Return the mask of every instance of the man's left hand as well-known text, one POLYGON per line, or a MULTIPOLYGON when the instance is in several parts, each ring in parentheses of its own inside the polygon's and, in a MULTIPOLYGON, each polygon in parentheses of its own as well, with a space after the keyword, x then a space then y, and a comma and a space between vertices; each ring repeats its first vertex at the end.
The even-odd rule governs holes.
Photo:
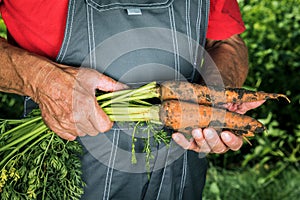
MULTIPOLYGON (((172 133, 172 137, 176 143, 185 149, 192 150, 196 152, 211 153, 224 153, 231 149, 231 150, 235 151, 239 150, 242 146, 243 142, 242 136, 238 136, 229 131, 223 131, 219 134, 215 129, 211 128, 207 128, 203 129, 200 128, 192 130, 192 139, 187 139, 183 134, 179 133, 172 133)), ((230 111, 235 112, 242 114, 246 113, 249 110, 253 109, 261 105, 266 101, 258 101, 256 102, 252 102, 240 104, 234 104, 232 103, 224 104, 223 108, 224 107, 230 111)))

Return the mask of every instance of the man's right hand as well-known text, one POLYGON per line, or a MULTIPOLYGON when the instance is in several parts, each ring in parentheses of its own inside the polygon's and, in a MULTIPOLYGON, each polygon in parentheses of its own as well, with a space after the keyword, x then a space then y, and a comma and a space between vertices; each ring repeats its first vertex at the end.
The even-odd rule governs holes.
POLYGON ((104 132, 109 130, 113 124, 97 103, 95 96, 95 90, 98 89, 102 91, 114 91, 126 88, 126 86, 94 70, 85 68, 75 68, 54 63, 51 63, 41 70, 34 81, 35 92, 33 100, 37 102, 41 110, 44 121, 48 127, 61 137, 68 140, 73 140, 78 136, 90 135, 92 136, 96 135, 100 132, 104 132))
POLYGON ((51 129, 64 139, 73 140, 78 136, 91 135, 95 135, 100 132, 104 132, 108 130, 112 127, 112 123, 108 117, 98 105, 95 96, 95 90, 98 89, 104 91, 114 91, 126 88, 126 86, 94 70, 85 68, 77 68, 58 64, 46 58, 29 52, 25 50, 11 45, 4 39, 0 38, 0 91, 18 94, 32 97, 33 100, 38 103, 41 110, 44 121, 48 126, 51 129))

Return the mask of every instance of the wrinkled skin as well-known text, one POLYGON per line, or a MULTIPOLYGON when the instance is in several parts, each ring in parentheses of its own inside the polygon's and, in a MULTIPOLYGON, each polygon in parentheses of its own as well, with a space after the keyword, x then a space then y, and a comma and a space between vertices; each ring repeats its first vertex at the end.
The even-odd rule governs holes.
POLYGON ((59 67, 52 70, 44 77, 40 77, 39 84, 34 99, 38 103, 41 110, 43 119, 50 129, 66 140, 74 140, 78 136, 90 135, 94 136, 101 132, 107 131, 112 127, 113 123, 99 106, 95 98, 95 90, 97 89, 103 91, 113 91, 125 88, 126 86, 117 82, 110 78, 91 69, 83 68, 76 68, 59 65, 59 67))

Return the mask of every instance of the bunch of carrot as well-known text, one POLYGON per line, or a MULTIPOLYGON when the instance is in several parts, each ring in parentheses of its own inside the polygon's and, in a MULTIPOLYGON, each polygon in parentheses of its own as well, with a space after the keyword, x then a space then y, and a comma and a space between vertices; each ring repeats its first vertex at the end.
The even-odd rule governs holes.
MULTIPOLYGON (((188 133, 195 128, 199 128, 212 127, 218 129, 226 129, 245 137, 263 132, 265 129, 264 125, 257 120, 248 116, 232 112, 222 108, 222 104, 229 103, 241 103, 272 99, 276 99, 282 97, 289 101, 285 95, 279 94, 259 92, 255 92, 239 88, 220 88, 175 81, 170 81, 160 84, 153 82, 138 88, 118 91, 99 95, 96 97, 99 104, 112 121, 136 122, 137 125, 143 122, 154 132, 154 136, 160 141, 167 142, 166 133, 160 130, 151 129, 152 125, 158 124, 180 132, 188 133)), ((72 143, 63 143, 59 142, 61 139, 52 132, 43 122, 39 112, 37 112, 30 117, 18 120, 12 120, 0 119, 0 155, 1 159, 0 164, 0 198, 1 196, 1 191, 7 184, 8 179, 5 178, 10 166, 11 170, 15 170, 15 166, 22 166, 22 162, 28 162, 25 153, 32 152, 46 144, 46 150, 42 149, 41 159, 38 160, 37 166, 30 166, 40 173, 42 169, 50 169, 49 163, 45 159, 53 146, 53 141, 58 141, 57 144, 71 145, 72 143)), ((38 187, 31 184, 26 190, 29 195, 33 196, 37 194, 42 194, 43 198, 47 193, 45 188, 47 184, 48 176, 45 175, 45 186, 38 186, 42 188, 40 193, 34 190, 38 187)), ((72 198, 76 199, 81 193, 80 187, 83 185, 78 177, 76 184, 71 186, 77 188, 75 193, 67 188, 61 191, 69 191, 72 198)), ((11 178, 15 183, 9 185, 17 187, 17 180, 23 187, 22 179, 27 181, 30 177, 22 177, 18 174, 14 173, 16 178, 11 178)), ((151 156, 151 152, 146 148, 146 162, 151 156)), ((134 154, 134 134, 133 132, 132 151, 134 154)), ((80 164, 78 169, 72 168, 79 175, 80 164)), ((63 176, 67 183, 69 183, 67 176, 63 176)), ((55 155, 57 159, 63 158, 55 155)), ((64 155, 65 158, 70 155, 64 155)), ((17 191, 16 195, 20 195, 17 191)), ((12 190, 5 190, 8 192, 12 190)))
POLYGON ((232 130, 234 133, 246 136, 253 136, 254 134, 263 132, 265 129, 264 125, 257 120, 248 116, 229 111, 222 108, 222 104, 231 103, 240 103, 253 102, 263 100, 283 98, 288 99, 284 94, 268 93, 260 91, 256 92, 240 88, 226 88, 210 87, 202 85, 185 82, 175 81, 168 81, 159 85, 154 82, 148 84, 137 89, 119 91, 107 94, 107 96, 103 95, 98 98, 100 105, 113 121, 149 121, 153 123, 159 123, 176 131, 188 132, 194 128, 200 128, 211 127, 219 129, 223 129, 232 130), (160 99, 160 104, 153 105, 145 100, 156 98, 160 99), (106 100, 113 98, 110 102, 106 100), (105 103, 101 103, 104 99, 105 103), (129 103, 125 107, 124 104, 129 103))

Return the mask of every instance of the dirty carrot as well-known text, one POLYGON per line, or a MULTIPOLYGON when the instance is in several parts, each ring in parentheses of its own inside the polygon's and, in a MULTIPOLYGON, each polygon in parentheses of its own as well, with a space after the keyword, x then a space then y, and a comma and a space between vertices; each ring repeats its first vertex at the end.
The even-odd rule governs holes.
POLYGON ((130 90, 111 93, 103 99, 98 99, 100 102, 105 99, 105 103, 99 104, 110 117, 112 121, 150 121, 153 123, 160 123, 175 130, 185 132, 194 128, 212 127, 230 130, 237 135, 242 135, 246 137, 252 136, 257 133, 261 133, 265 130, 264 126, 258 121, 248 116, 239 114, 215 107, 213 106, 230 102, 235 103, 251 102, 270 99, 275 99, 282 97, 289 101, 285 95, 273 93, 266 93, 260 91, 256 92, 240 88, 225 88, 209 87, 202 85, 176 81, 168 81, 160 84, 153 82, 139 88, 130 90), (143 101, 152 98, 156 98, 160 99, 160 105, 153 105, 143 101), (127 104, 132 101, 139 100, 137 107, 136 103, 127 104), (107 102, 107 98, 113 99, 107 102), (142 106, 141 102, 144 102, 142 106))
POLYGON ((199 128, 212 127, 218 129, 232 130, 235 134, 242 135, 252 136, 255 134, 263 132, 265 129, 264 125, 252 117, 228 111, 224 109, 213 107, 175 100, 166 100, 159 105, 155 105, 139 107, 132 106, 126 107, 115 106, 104 108, 103 109, 108 115, 112 121, 148 121, 156 124, 160 123, 176 131, 188 132, 195 128, 199 128))
POLYGON ((265 129, 264 125, 255 119, 251 117, 213 107, 186 102, 182 102, 175 100, 170 100, 162 103, 160 111, 160 121, 166 126, 178 131, 186 132, 195 128, 199 128, 212 127, 217 129, 221 129, 234 130, 235 133, 262 133, 265 129))
POLYGON ((268 93, 261 91, 253 91, 241 88, 228 88, 212 86, 208 86, 186 82, 180 81, 168 81, 161 84, 160 89, 160 97, 162 100, 173 99, 178 99, 186 101, 196 102, 199 104, 210 105, 214 104, 215 105, 227 103, 238 103, 253 102, 263 100, 273 99, 284 98, 289 102, 290 101, 285 95, 281 94, 272 93, 268 93))

